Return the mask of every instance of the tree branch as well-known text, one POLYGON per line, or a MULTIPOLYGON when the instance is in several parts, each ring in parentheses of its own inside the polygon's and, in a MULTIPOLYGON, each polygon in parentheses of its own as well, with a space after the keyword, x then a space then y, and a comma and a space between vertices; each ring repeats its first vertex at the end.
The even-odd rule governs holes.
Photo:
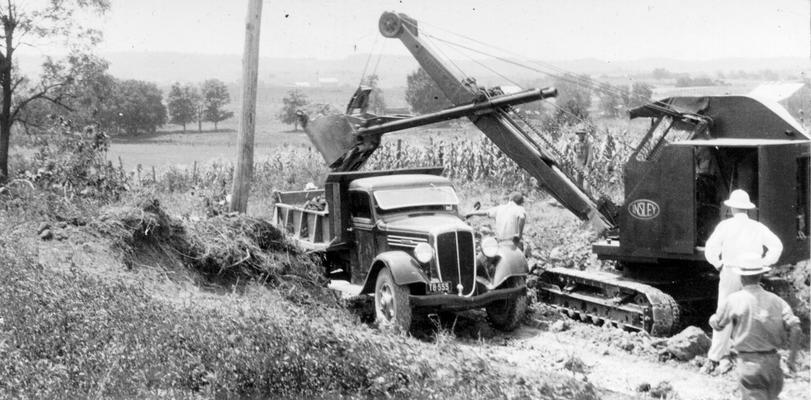
POLYGON ((19 85, 20 84, 25 81, 25 78, 18 78, 16 82, 13 83, 11 88, 11 92, 14 93, 19 85))
POLYGON ((75 111, 70 107, 61 102, 59 98, 52 97, 48 95, 48 92, 53 89, 67 84, 67 82, 62 82, 45 86, 38 92, 26 99, 21 101, 15 106, 10 118, 11 121, 16 121, 18 113, 34 100, 45 100, 62 107, 69 111, 75 111))

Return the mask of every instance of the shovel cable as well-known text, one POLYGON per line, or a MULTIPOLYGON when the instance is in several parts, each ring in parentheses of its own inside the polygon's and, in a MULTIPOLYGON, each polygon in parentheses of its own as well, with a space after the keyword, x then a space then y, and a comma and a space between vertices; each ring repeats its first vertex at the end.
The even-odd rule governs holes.
MULTIPOLYGON (((514 106, 508 106, 503 109, 502 116, 529 145, 545 158, 550 158, 547 154, 551 153, 550 166, 558 166, 565 169, 558 168, 569 180, 573 184, 587 196, 591 197, 590 192, 596 193, 598 198, 603 197, 608 198, 607 194, 601 190, 598 184, 584 168, 580 168, 573 164, 555 145, 548 137, 518 112, 514 106), (571 177, 571 173, 563 169, 581 173, 590 189, 588 192, 583 186, 577 185, 571 177), (541 146, 538 141, 543 142, 541 146), (535 134, 533 136, 529 131, 535 134), (522 123, 518 123, 516 119, 522 123)), ((482 62, 472 57, 456 46, 457 52, 471 61, 513 84, 520 87, 518 83, 482 62)), ((573 117, 589 127, 593 127, 593 123, 552 102, 548 103, 573 117)), ((490 93, 484 91, 485 96, 490 97, 490 93)), ((446 53, 441 53, 446 57, 446 53)))
MULTIPOLYGON (((615 89, 601 86, 596 84, 594 80, 590 78, 588 80, 581 78, 569 73, 562 75, 557 74, 504 57, 496 55, 445 39, 432 36, 435 40, 445 43, 449 45, 458 47, 486 56, 493 58, 499 61, 542 74, 583 87, 599 92, 620 96, 626 95, 625 91, 615 89)), ((669 111, 665 108, 652 103, 645 106, 647 107, 661 111, 669 111)), ((630 92, 626 94, 632 95, 630 92)), ((644 100, 647 102, 650 100, 644 100)))
MULTIPOLYGON (((441 50, 442 49, 429 39, 432 38, 436 38, 436 36, 428 34, 424 29, 421 29, 426 40, 424 41, 426 45, 428 45, 430 50, 443 57, 443 60, 453 66, 461 75, 465 80, 471 77, 441 50)), ((413 29, 417 30, 417 25, 408 20, 403 20, 402 23, 410 25, 413 29)))
POLYGON ((375 52, 375 48, 380 37, 376 36, 372 46, 372 48, 367 57, 363 71, 361 75, 360 80, 358 86, 364 85, 363 84, 371 59, 375 52))
MULTIPOLYGON (((666 111, 665 108, 652 104, 651 100, 623 89, 612 86, 606 82, 600 82, 589 77, 583 78, 569 71, 551 64, 536 60, 527 60, 531 63, 538 64, 538 68, 504 57, 495 55, 488 52, 472 48, 450 40, 440 38, 433 36, 436 40, 444 42, 450 45, 465 48, 476 53, 490 57, 500 61, 549 76, 564 81, 599 92, 616 96, 634 98, 639 101, 647 107, 661 111, 666 111), (550 72, 539 68, 547 68, 559 73, 550 72)), ((431 24, 420 21, 420 24, 425 24, 433 27, 439 30, 491 49, 510 54, 519 58, 525 57, 519 54, 478 40, 471 37, 453 32, 431 24)))

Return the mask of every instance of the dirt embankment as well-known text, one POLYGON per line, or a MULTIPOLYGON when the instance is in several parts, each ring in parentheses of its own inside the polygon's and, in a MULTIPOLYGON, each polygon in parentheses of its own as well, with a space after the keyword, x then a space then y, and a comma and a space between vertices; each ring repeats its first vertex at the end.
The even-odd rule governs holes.
POLYGON ((317 261, 287 245, 277 230, 263 221, 240 216, 223 216, 200 220, 173 218, 152 198, 141 198, 102 210, 98 218, 82 224, 52 225, 50 236, 39 238, 33 227, 25 236, 35 242, 34 261, 22 256, 15 266, 20 283, 4 304, 31 303, 24 313, 1 309, 11 316, 0 322, 0 332, 16 332, 1 338, 0 354, 14 358, 13 370, 46 358, 54 369, 67 368, 68 374, 50 375, 25 368, 26 379, 0 389, 0 394, 68 392, 69 397, 103 397, 198 398, 282 396, 300 398, 494 398, 594 399, 602 397, 594 385, 554 372, 531 376, 498 366, 488 353, 476 352, 435 330, 426 341, 377 331, 340 307, 335 296, 324 287, 317 261), (36 281, 49 274, 48 293, 38 293, 36 281), (116 297, 117 290, 129 295, 116 297))

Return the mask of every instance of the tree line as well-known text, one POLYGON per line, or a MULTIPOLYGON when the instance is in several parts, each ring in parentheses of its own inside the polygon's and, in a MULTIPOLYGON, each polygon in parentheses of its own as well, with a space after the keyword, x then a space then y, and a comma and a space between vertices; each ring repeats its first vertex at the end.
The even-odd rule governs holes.
POLYGON ((63 82, 59 88, 51 89, 49 97, 50 101, 31 101, 18 113, 15 121, 29 134, 48 126, 46 122, 57 115, 79 126, 92 126, 109 134, 120 135, 136 135, 155 132, 157 128, 168 123, 180 125, 186 130, 186 124, 196 121, 201 132, 203 122, 212 122, 216 131, 219 122, 232 117, 234 113, 223 108, 231 101, 226 84, 218 79, 209 79, 197 85, 174 83, 169 91, 164 105, 164 93, 156 83, 139 80, 124 80, 116 78, 108 73, 109 63, 94 55, 76 53, 59 62, 51 61, 45 63, 46 80, 63 82))
POLYGON ((196 85, 175 83, 171 88, 164 104, 164 93, 155 83, 139 80, 123 80, 110 75, 108 61, 92 54, 92 50, 102 39, 101 31, 82 25, 75 16, 81 14, 103 15, 110 9, 110 0, 57 0, 31 4, 10 0, 0 4, 0 77, 0 185, 8 179, 8 156, 12 132, 20 131, 31 134, 47 132, 55 119, 81 127, 91 127, 108 134, 133 135, 152 133, 167 122, 183 126, 184 132, 188 123, 197 122, 200 131, 204 122, 211 122, 218 129, 218 123, 233 116, 232 112, 225 109, 231 98, 223 81, 211 79, 196 85), (55 45, 60 44, 69 51, 67 56, 60 58, 46 57, 39 77, 30 77, 20 68, 16 58, 16 50, 21 46, 55 45))
MULTIPOLYGON (((636 82, 630 85, 615 85, 597 82, 587 75, 566 74, 555 76, 549 84, 558 89, 558 97, 552 102, 534 102, 515 107, 524 115, 540 122, 542 127, 556 137, 562 126, 592 126, 591 115, 592 108, 597 108, 605 117, 622 117, 627 110, 650 102, 653 94, 652 86, 642 82, 636 82), (595 96, 599 101, 598 106, 592 107, 595 96)), ((451 107, 451 103, 425 70, 419 68, 407 76, 405 98, 414 114, 425 114, 451 107)), ((298 120, 295 112, 309 103, 308 97, 298 89, 291 89, 283 99, 283 105, 278 117, 281 122, 294 125, 294 130, 298 130, 298 120)), ((368 111, 379 115, 385 113, 386 103, 376 75, 372 75, 363 79, 361 85, 372 89, 369 100, 368 111)))
POLYGON ((210 122, 214 124, 214 129, 217 130, 219 122, 233 117, 234 113, 223 108, 230 102, 230 95, 226 86, 222 81, 215 79, 210 79, 203 82, 198 86, 191 84, 182 85, 178 83, 173 84, 168 94, 167 104, 170 123, 182 126, 185 133, 186 125, 193 122, 197 123, 198 131, 202 132, 202 122, 210 122))

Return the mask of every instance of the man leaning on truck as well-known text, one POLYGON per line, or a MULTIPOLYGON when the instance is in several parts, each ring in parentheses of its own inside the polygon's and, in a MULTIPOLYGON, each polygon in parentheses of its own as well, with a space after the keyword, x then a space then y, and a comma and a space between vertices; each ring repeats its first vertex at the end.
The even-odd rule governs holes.
POLYGON ((525 249, 522 240, 523 230, 526 219, 526 212, 523 206, 524 198, 520 192, 512 192, 507 203, 484 210, 468 213, 467 217, 478 215, 485 215, 495 219, 495 223, 494 232, 498 241, 513 241, 521 250, 525 249))

